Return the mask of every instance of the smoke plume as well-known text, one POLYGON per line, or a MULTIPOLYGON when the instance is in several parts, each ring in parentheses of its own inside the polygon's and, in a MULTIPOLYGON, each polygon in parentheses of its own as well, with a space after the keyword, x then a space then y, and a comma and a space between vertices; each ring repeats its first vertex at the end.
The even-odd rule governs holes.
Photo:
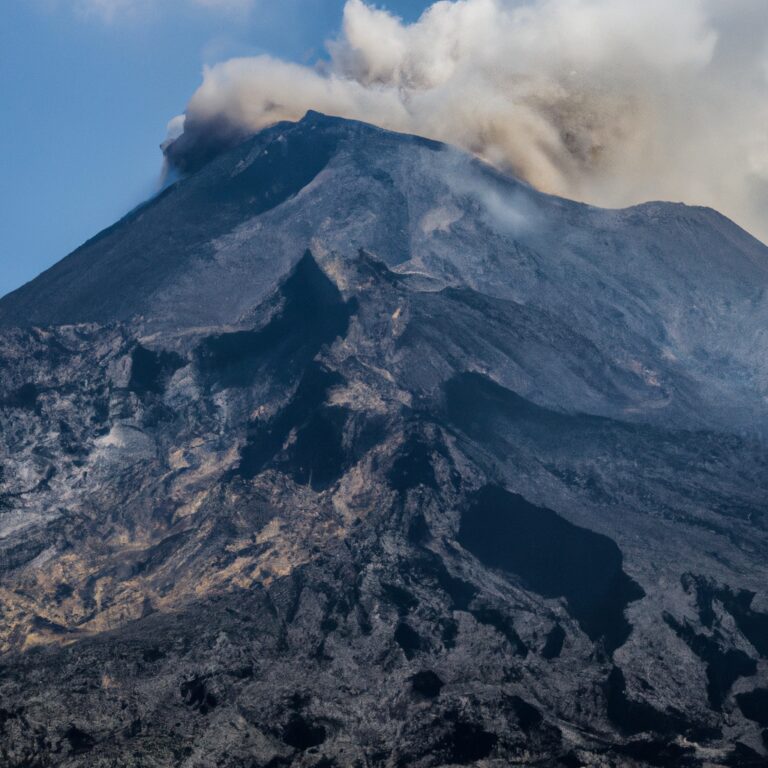
POLYGON ((764 239, 768 239, 768 20, 762 0, 440 0, 411 25, 360 0, 347 0, 340 37, 327 45, 328 56, 312 68, 265 56, 233 59, 204 70, 203 82, 188 104, 182 134, 167 152, 178 168, 192 167, 258 129, 277 121, 298 119, 310 108, 452 143, 526 179, 541 190, 605 206, 621 206, 654 198, 713 206, 764 239))

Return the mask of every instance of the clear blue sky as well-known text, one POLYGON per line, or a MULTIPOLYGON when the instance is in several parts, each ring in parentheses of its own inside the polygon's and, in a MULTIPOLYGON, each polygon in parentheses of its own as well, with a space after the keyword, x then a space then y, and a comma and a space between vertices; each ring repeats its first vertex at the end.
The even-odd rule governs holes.
MULTIPOLYGON (((344 0, 255 0, 253 10, 245 15, 202 7, 189 0, 147 0, 143 11, 118 15, 110 21, 77 11, 84 0, 0 0, 0 296, 23 284, 153 193, 162 163, 159 149, 168 119, 181 112, 200 81, 202 66, 237 55, 265 52, 299 61, 312 60, 323 53, 323 42, 338 32, 344 0)), ((415 19, 428 4, 427 0, 388 0, 379 3, 407 19, 415 19)))

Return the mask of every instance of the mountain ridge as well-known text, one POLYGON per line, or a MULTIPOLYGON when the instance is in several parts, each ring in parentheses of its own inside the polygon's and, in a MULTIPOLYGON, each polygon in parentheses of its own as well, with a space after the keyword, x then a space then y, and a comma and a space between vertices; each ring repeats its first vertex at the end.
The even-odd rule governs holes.
MULTIPOLYGON (((283 143, 293 133, 307 133, 316 131, 333 133, 335 129, 393 140, 397 142, 414 142, 438 152, 454 151, 447 145, 432 140, 386 130, 366 123, 328 116, 310 110, 299 123, 278 123, 218 153, 189 176, 183 178, 139 206, 113 225, 97 234, 62 260, 36 278, 0 299, 0 323, 9 324, 27 324, 31 321, 12 308, 26 292, 34 294, 32 288, 45 282, 43 278, 62 268, 66 262, 82 252, 87 252, 102 241, 139 219, 169 196, 190 185, 193 178, 206 171, 209 175, 229 168, 230 182, 252 166, 254 153, 259 154, 264 145, 283 143)), ((659 201, 651 201, 622 209, 602 209, 538 193, 526 184, 462 153, 458 153, 483 174, 508 186, 524 188, 539 198, 584 211, 618 215, 627 218, 647 213, 652 220, 665 213, 669 219, 676 210, 712 217, 746 241, 752 240, 762 250, 763 264, 757 259, 755 265, 768 272, 765 258, 768 248, 721 214, 709 208, 659 201)), ((257 215, 266 211, 262 206, 276 207, 300 192, 325 166, 333 153, 333 149, 330 154, 321 154, 319 167, 301 172, 309 174, 279 193, 275 199, 269 200, 245 211, 245 215, 257 215)), ((129 319, 130 315, 96 316, 58 316, 54 314, 41 316, 41 324, 51 321, 55 324, 111 319, 129 319)), ((236 198, 239 192, 224 180, 221 196, 236 198)), ((249 204, 253 206, 253 184, 246 184, 245 194, 249 196, 249 204)), ((267 198, 275 193, 273 189, 261 190, 267 198)), ((257 169, 263 185, 264 168, 257 169)), ((215 198, 205 203, 221 202, 215 198)), ((203 183, 210 184, 210 178, 205 178, 203 183)), ((215 180, 221 182, 221 172, 215 180)))
POLYGON ((9 766, 356 766, 749 766, 766 760, 768 733, 757 711, 768 680, 768 454, 765 448, 765 248, 718 214, 667 203, 609 212, 542 195, 453 150, 344 120, 312 115, 302 123, 276 126, 228 151, 76 253, 78 257, 0 305, 0 761, 9 766))
MULTIPOLYGON (((684 361, 673 374, 694 372, 712 413, 722 391, 750 381, 740 400, 751 391, 765 391, 766 369, 759 330, 768 318, 768 250, 730 221, 708 210, 655 203, 608 212, 544 195, 444 145, 312 112, 301 123, 275 125, 218 157, 24 287, 0 300, 0 325, 138 321, 146 332, 246 323, 250 312, 283 278, 308 248, 324 263, 327 257, 354 259, 362 248, 397 271, 432 281, 434 288, 465 286, 485 294, 543 310, 600 347, 610 338, 601 329, 610 326, 613 335, 611 355, 653 381, 674 360, 684 361), (741 315, 730 310, 739 301, 741 315)), ((738 423, 738 428, 765 429, 761 395, 742 413, 723 413, 719 424, 738 423)))

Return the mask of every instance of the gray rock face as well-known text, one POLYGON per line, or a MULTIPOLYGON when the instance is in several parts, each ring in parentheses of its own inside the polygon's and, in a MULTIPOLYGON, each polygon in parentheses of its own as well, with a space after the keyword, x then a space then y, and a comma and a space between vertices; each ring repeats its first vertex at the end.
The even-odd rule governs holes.
POLYGON ((280 124, 213 159, 0 303, 0 764, 10 766, 508 766, 744 766, 766 764, 768 673, 768 454, 764 441, 768 379, 768 249, 713 211, 660 202, 611 212, 545 196, 442 145, 311 113, 298 124, 280 124))

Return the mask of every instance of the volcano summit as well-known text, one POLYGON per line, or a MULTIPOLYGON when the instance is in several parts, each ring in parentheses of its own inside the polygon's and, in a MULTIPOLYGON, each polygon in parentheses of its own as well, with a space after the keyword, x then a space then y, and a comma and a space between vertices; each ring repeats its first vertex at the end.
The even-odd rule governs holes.
POLYGON ((758 766, 768 761, 768 333, 768 249, 715 211, 664 202, 608 211, 545 195, 443 144, 310 112, 300 123, 279 123, 218 154, 184 161, 195 170, 0 303, 0 762, 4 766, 364 767, 385 766, 758 766))

